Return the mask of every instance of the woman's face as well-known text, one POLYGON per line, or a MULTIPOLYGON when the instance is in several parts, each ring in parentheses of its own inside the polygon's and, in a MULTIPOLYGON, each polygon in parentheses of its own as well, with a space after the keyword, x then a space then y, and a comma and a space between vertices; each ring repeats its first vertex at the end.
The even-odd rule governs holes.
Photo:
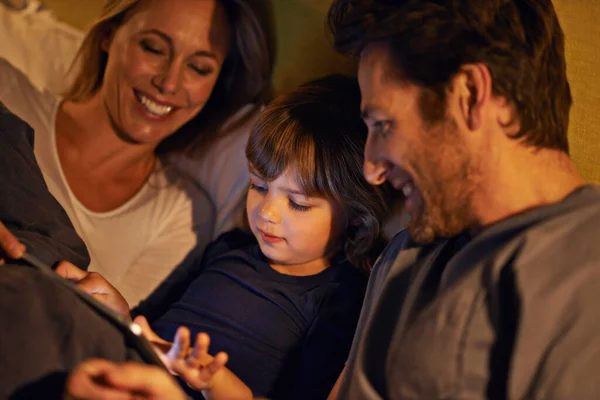
POLYGON ((218 0, 145 0, 139 2, 123 24, 114 31, 111 37, 106 38, 103 45, 108 54, 108 60, 100 93, 115 131, 124 140, 131 143, 157 145, 163 139, 173 133, 200 112, 209 98, 229 50, 230 29, 224 10, 218 0))

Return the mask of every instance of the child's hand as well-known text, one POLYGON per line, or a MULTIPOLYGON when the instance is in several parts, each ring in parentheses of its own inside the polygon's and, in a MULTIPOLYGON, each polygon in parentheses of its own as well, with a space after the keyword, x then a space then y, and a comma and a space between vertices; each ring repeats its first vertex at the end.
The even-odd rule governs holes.
POLYGON ((209 335, 205 333, 199 333, 196 337, 194 348, 190 351, 190 333, 188 329, 184 327, 180 327, 176 332, 174 344, 170 351, 166 354, 170 362, 169 367, 173 372, 181 376, 189 386, 196 390, 208 390, 213 388, 223 377, 224 367, 228 360, 228 355, 224 352, 220 352, 213 357, 208 352, 210 341, 209 335))
POLYGON ((181 327, 177 330, 173 343, 168 342, 159 337, 150 327, 145 317, 139 316, 134 319, 134 322, 138 324, 142 329, 142 333, 146 339, 152 343, 159 356, 167 368, 174 374, 180 375, 186 382, 191 387, 196 390, 204 390, 211 389, 220 379, 226 363, 228 359, 228 355, 222 351, 214 357, 208 354, 210 339, 206 333, 201 333, 197 335, 194 348, 190 349, 190 331, 185 327, 181 327))

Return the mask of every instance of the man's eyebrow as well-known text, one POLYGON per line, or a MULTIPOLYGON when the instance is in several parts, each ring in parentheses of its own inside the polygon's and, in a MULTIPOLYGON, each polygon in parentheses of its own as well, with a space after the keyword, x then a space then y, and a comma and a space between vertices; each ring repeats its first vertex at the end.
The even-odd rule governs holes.
MULTIPOLYGON (((150 30, 145 30, 140 32, 140 33, 145 34, 155 34, 159 36, 168 43, 170 47, 173 47, 173 41, 171 37, 165 33, 157 29, 148 29, 150 30)), ((216 55, 212 52, 207 50, 199 50, 194 53, 194 55, 204 57, 215 59, 216 59, 216 55)))
POLYGON ((371 116, 373 112, 373 108, 370 106, 365 106, 361 111, 361 117, 363 120, 366 119, 371 118, 371 116))

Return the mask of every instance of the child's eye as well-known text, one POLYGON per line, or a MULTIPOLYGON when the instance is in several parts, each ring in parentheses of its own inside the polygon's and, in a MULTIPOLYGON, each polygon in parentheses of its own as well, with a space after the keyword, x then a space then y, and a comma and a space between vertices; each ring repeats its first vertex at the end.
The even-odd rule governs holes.
POLYGON ((263 187, 253 183, 250 183, 250 190, 254 190, 261 194, 266 194, 267 192, 267 188, 265 187, 263 187))
POLYGON ((163 54, 163 51, 156 47, 152 45, 149 41, 145 40, 140 41, 140 45, 144 51, 154 54, 160 55, 163 54))
POLYGON ((301 205, 296 203, 290 199, 289 201, 289 205, 291 209, 298 211, 307 211, 311 209, 313 207, 309 206, 301 205))

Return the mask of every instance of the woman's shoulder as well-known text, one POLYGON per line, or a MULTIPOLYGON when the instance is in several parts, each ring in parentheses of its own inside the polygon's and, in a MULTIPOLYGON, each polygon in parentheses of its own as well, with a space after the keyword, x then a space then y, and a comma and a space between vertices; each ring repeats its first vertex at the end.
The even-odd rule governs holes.
POLYGON ((0 99, 5 105, 10 110, 34 128, 35 131, 49 130, 54 124, 53 118, 55 109, 59 100, 55 95, 47 91, 41 91, 35 87, 26 75, 5 59, 0 57, 0 99))

